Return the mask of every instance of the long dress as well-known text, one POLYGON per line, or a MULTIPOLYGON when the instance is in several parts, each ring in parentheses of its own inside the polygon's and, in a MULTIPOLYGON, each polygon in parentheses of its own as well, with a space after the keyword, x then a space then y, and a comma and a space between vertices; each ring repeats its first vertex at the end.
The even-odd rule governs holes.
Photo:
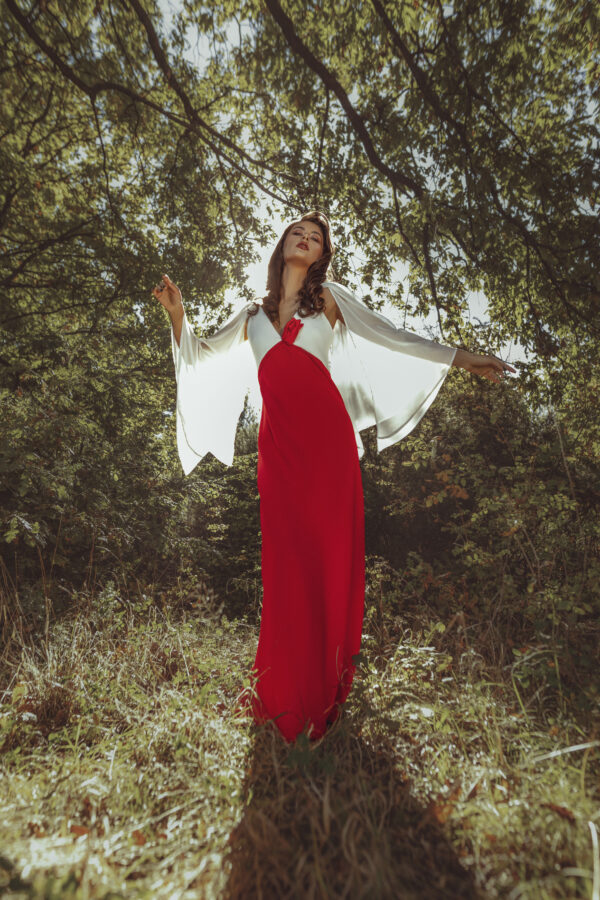
POLYGON ((263 602, 258 646, 252 672, 257 678, 250 709, 258 723, 272 719, 286 741, 291 742, 304 730, 312 739, 323 735, 349 694, 355 671, 353 656, 359 652, 364 608, 364 514, 360 461, 363 451, 359 430, 376 424, 378 450, 398 441, 416 425, 437 394, 451 366, 456 350, 395 327, 387 318, 363 305, 347 288, 326 281, 344 317, 333 328, 323 313, 302 318, 297 312, 279 335, 263 309, 248 317, 248 306, 234 314, 213 336, 198 339, 184 314, 180 347, 171 333, 177 384, 177 444, 184 471, 188 474, 209 450, 230 466, 238 419, 255 372, 262 398, 257 471, 261 518, 263 602), (248 320, 248 342, 242 338, 248 320), (248 365, 248 349, 253 360, 252 370, 248 365))
POLYGON ((301 318, 296 312, 279 335, 262 308, 248 322, 248 338, 258 365, 258 378, 263 402, 258 439, 258 483, 261 516, 263 597, 260 634, 253 672, 258 679, 251 708, 259 723, 272 718, 286 740, 293 741, 304 728, 313 739, 322 736, 348 695, 355 670, 352 657, 359 652, 364 608, 364 519, 361 471, 352 422, 326 364, 334 332, 325 314, 301 318))

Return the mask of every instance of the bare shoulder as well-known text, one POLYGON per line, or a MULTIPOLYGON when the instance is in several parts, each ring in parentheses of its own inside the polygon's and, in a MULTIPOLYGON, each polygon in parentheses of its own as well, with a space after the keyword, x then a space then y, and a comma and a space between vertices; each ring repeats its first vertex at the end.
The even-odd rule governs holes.
POLYGON ((333 308, 337 308, 337 305, 329 288, 321 286, 320 297, 324 299, 325 303, 325 312, 333 308))
POLYGON ((337 319, 344 322, 342 314, 329 288, 322 286, 321 287, 320 297, 324 299, 325 302, 324 311, 333 328, 337 319))

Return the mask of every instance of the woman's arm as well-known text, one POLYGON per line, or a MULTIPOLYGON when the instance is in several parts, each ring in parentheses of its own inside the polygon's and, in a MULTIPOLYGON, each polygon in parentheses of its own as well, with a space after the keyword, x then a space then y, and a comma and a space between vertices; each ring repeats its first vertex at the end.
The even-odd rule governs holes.
MULTIPOLYGON (((515 373, 516 369, 494 356, 477 354, 457 348, 451 363, 453 367, 462 368, 472 373, 497 383, 501 381, 506 370, 515 373)), ((322 287, 322 295, 325 301, 325 313, 333 326, 338 318, 344 324, 344 317, 329 288, 322 287)), ((433 342, 414 334, 398 329, 380 315, 376 313, 372 321, 379 324, 379 329, 391 326, 391 330, 404 335, 413 343, 420 343, 424 346, 435 346, 437 342, 433 342)), ((369 309, 363 304, 364 309, 369 309)))
POLYGON ((237 310, 215 331, 207 337, 199 337, 188 320, 179 289, 165 274, 152 293, 167 310, 171 320, 171 343, 177 387, 176 414, 176 434, 178 450, 184 473, 189 474, 209 450, 226 465, 232 465, 236 430, 249 387, 247 354, 238 352, 243 342, 244 328, 248 313, 247 307, 237 310))
POLYGON ((167 311, 171 319, 174 337, 178 346, 180 346, 180 342, 184 312, 181 293, 178 287, 164 273, 163 281, 158 283, 151 292, 160 301, 167 311))
POLYGON ((485 378, 496 383, 501 382, 506 371, 515 373, 516 369, 496 357, 489 355, 483 355, 475 354, 458 348, 452 364, 457 367, 462 368, 474 374, 485 378))
POLYGON ((178 369, 180 356, 185 358, 188 363, 199 357, 223 353, 247 339, 247 306, 235 312, 209 337, 197 337, 187 317, 180 290, 165 273, 161 282, 154 287, 152 293, 162 304, 170 315, 173 338, 173 350, 176 369, 178 369))
POLYGON ((176 342, 180 346, 181 333, 184 316, 184 308, 181 301, 179 305, 174 311, 170 312, 171 321, 172 327, 176 342))

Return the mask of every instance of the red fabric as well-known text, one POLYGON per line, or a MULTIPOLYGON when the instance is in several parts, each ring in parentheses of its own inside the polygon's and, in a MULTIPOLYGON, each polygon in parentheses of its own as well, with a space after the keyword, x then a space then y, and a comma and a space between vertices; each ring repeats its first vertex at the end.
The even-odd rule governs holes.
POLYGON ((259 723, 272 718, 286 740, 292 742, 303 729, 312 739, 323 735, 329 721, 334 721, 349 692, 355 672, 351 657, 359 652, 364 608, 365 577, 364 562, 364 517, 362 479, 353 427, 341 396, 326 367, 317 357, 293 343, 303 323, 294 317, 285 328, 280 342, 269 350, 257 369, 263 404, 258 440, 258 484, 261 516, 263 601, 260 634, 253 670, 258 698, 251 701, 252 714, 259 723))

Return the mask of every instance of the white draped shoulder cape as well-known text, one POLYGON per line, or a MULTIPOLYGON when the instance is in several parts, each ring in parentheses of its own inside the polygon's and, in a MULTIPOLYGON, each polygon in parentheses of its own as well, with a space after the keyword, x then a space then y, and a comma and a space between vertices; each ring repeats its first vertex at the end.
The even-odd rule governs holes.
MULTIPOLYGON (((434 400, 452 365, 456 350, 397 327, 382 314, 369 308, 349 289, 336 282, 324 281, 323 286, 329 288, 344 319, 336 321, 330 355, 330 373, 342 397, 354 427, 359 457, 365 452, 359 431, 376 424, 378 452, 399 441, 415 427, 434 400)), ((232 465, 236 431, 247 393, 258 384, 256 364, 248 340, 244 340, 244 328, 249 310, 254 307, 251 302, 236 312, 211 336, 199 338, 194 332, 184 311, 179 347, 171 327, 172 348, 177 384, 176 432, 178 452, 184 472, 188 475, 208 451, 227 465, 232 465)))

